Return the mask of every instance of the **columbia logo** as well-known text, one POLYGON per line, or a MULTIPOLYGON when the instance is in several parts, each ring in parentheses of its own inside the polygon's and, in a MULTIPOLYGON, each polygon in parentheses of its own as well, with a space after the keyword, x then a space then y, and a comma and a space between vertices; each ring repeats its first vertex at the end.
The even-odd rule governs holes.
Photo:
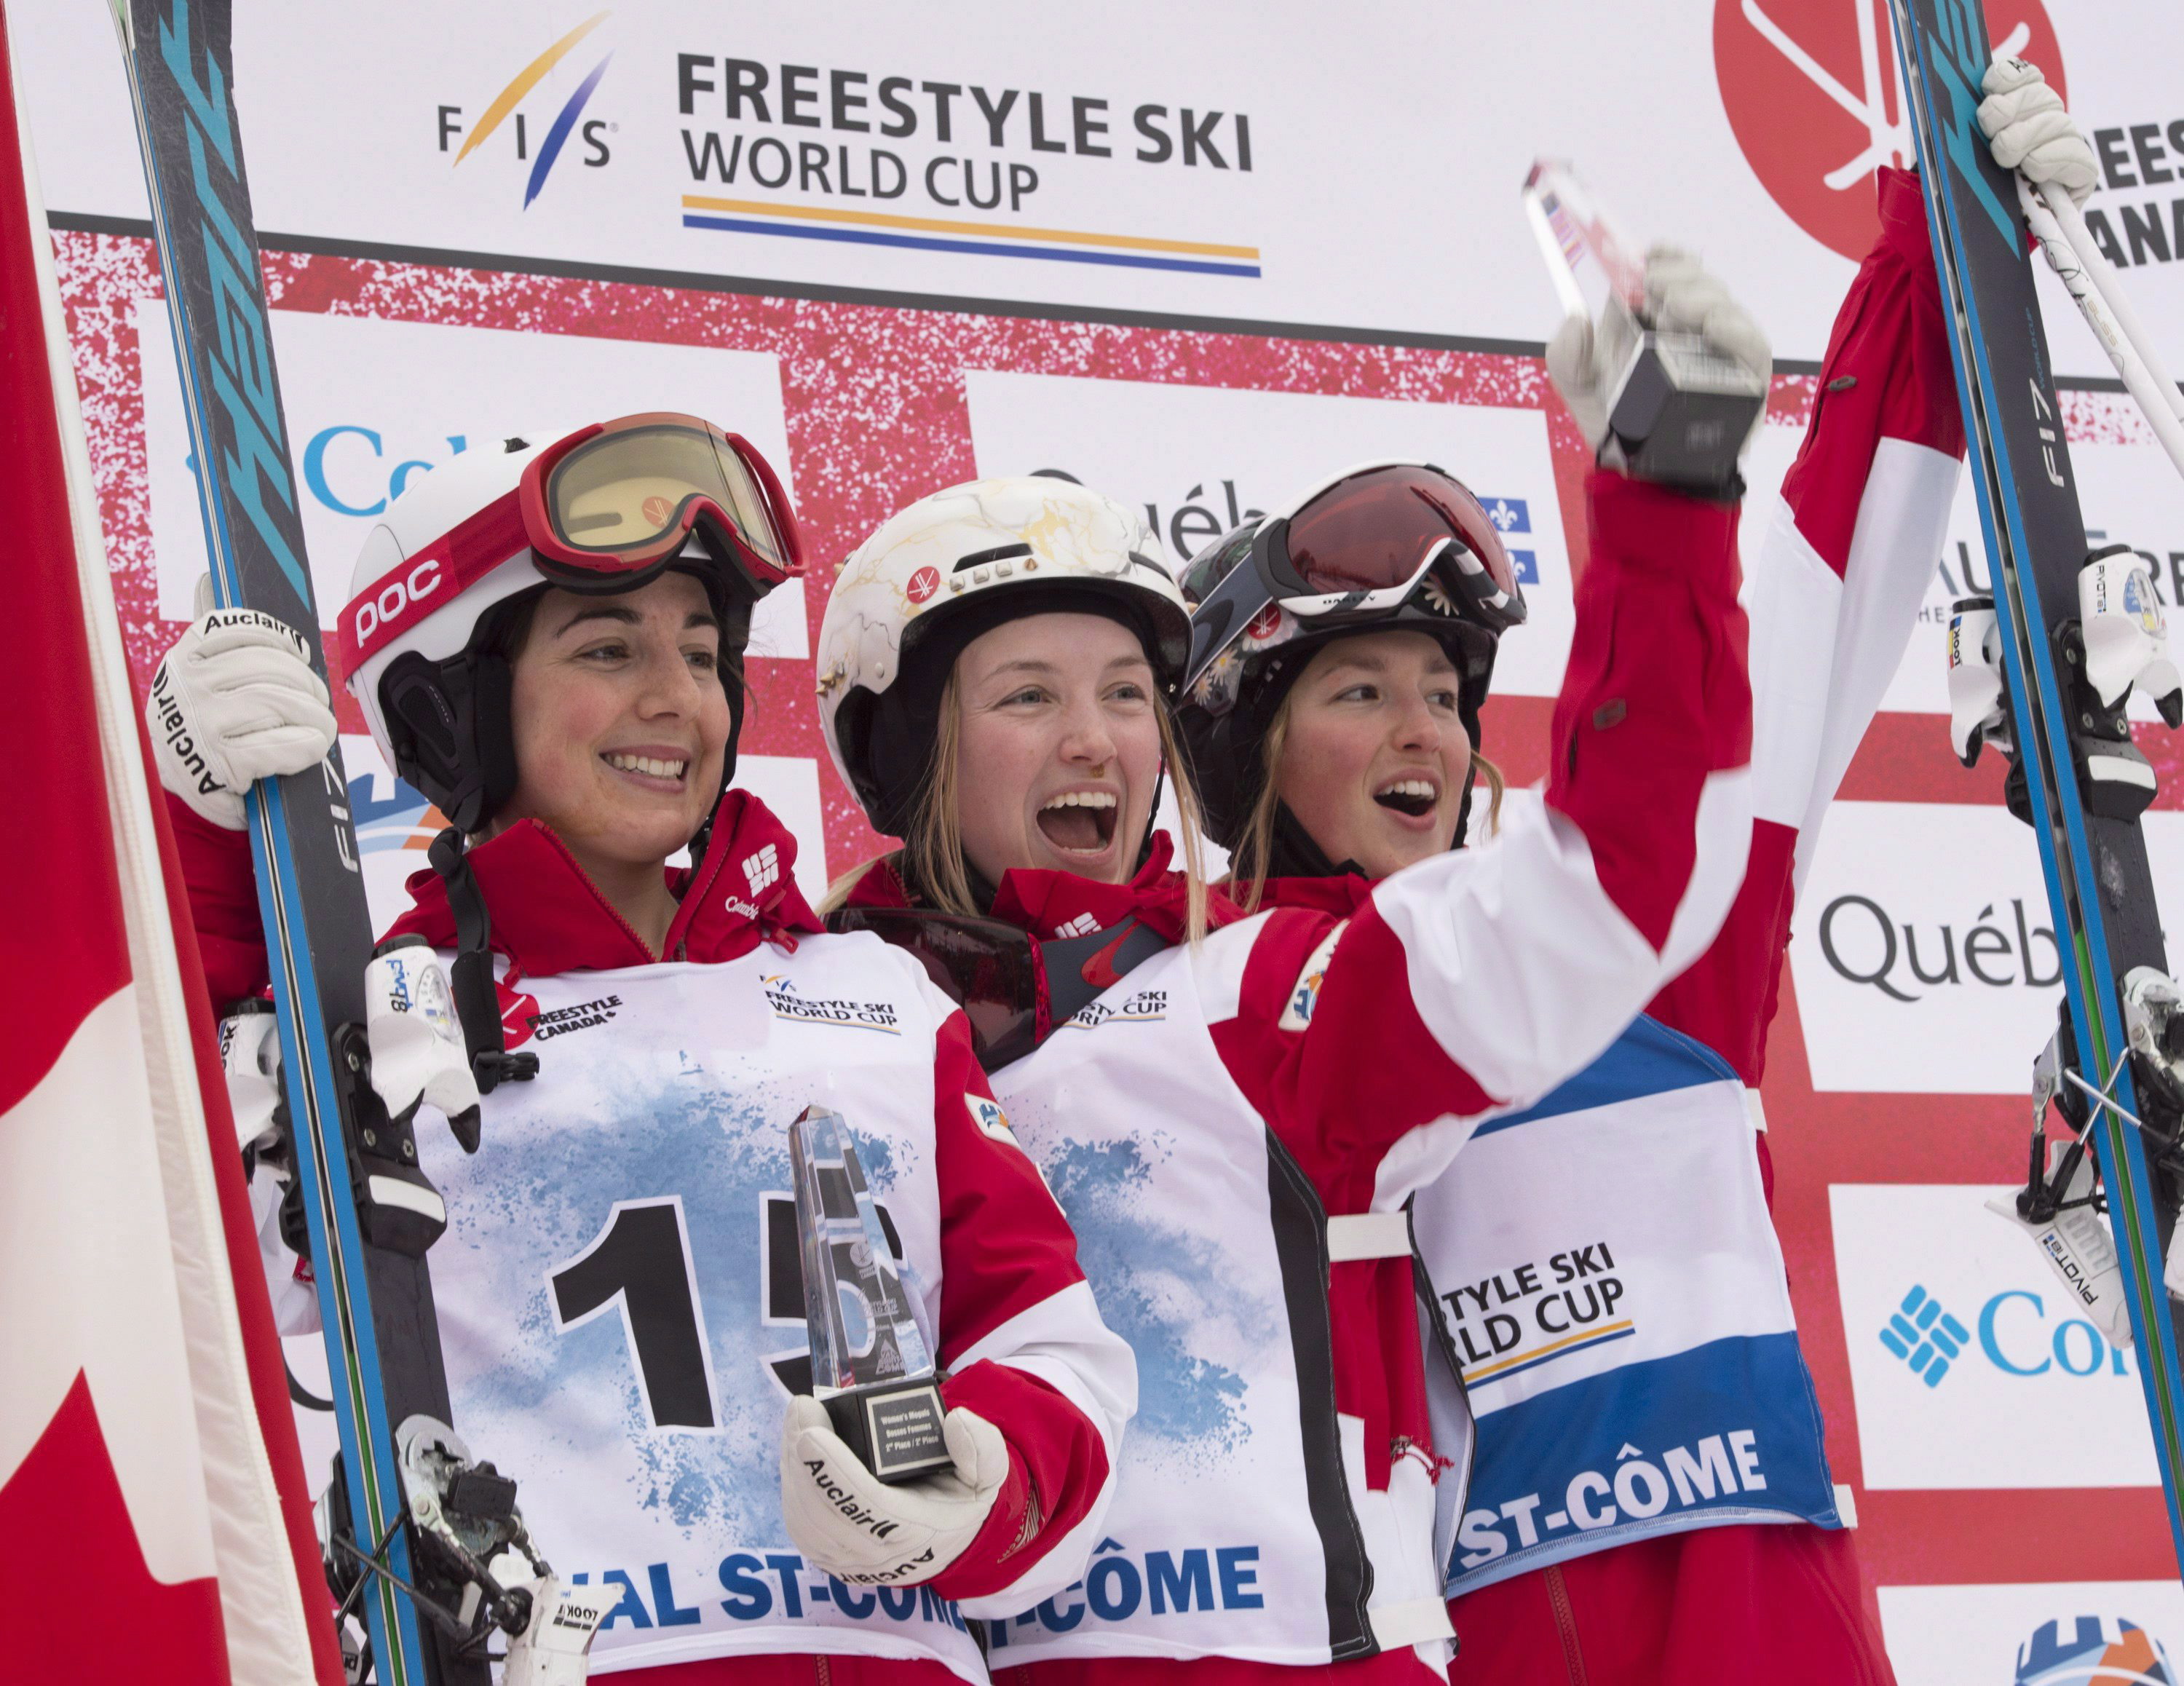
POLYGON ((1056 939, 1067 939, 1091 934, 1102 927, 1089 912, 1082 914, 1055 927, 1056 939))
POLYGON ((742 866, 752 895, 757 896, 777 882, 780 875, 776 845, 769 843, 743 860, 742 866))
POLYGON ((1954 1317, 1946 1313, 1922 1286, 1914 1285, 1880 1333, 1880 1340, 1892 1354, 1903 1360, 1930 1388, 1937 1386, 1969 1342, 1969 1331, 1954 1317))

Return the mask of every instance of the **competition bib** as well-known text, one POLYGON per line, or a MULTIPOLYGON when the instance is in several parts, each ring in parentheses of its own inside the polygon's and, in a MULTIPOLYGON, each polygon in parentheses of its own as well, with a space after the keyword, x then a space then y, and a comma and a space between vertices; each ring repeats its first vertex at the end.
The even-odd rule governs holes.
POLYGON ((1741 1083, 1725 1061, 1696 1041, 1641 1016, 1597 1062, 1530 1110, 1483 1125, 1447 1174, 1415 1198, 1415 1235, 1437 1294, 1438 1333, 1464 1380, 1465 1399, 1444 1385, 1434 1397, 1436 1444, 1449 1449, 1475 1434, 1472 1480, 1442 1483, 1440 1522, 1450 1596, 1637 1537, 1729 1523, 1807 1522, 1839 1527, 1816 1401, 1797 1343, 1779 1245, 1767 1211, 1741 1083))

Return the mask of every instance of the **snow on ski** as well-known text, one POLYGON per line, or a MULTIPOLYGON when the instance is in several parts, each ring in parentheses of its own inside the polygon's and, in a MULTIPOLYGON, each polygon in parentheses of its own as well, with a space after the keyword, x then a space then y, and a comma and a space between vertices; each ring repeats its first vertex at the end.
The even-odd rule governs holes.
MULTIPOLYGON (((2162 993, 2168 970, 2140 815, 2155 793, 2153 771, 2130 743, 2127 686, 2103 699, 2092 681, 2095 613, 2081 608, 2081 576, 2130 589, 2123 562, 2100 574, 2106 551, 2090 558, 2036 292, 2015 177, 1994 162, 1975 120, 1991 41, 1978 0, 1892 0, 1908 111, 1928 190, 1929 221, 1954 331, 1951 348, 1968 434, 1981 520, 1996 585, 1994 605, 2013 726, 2012 805, 2033 825, 2057 928, 2065 938, 2068 1021, 2063 1060, 2041 1088, 2062 1092, 2066 1116, 2098 1119, 2098 1152, 2179 1564, 2184 1566, 2184 1378, 2163 1274, 2184 1160, 2179 1151, 2175 1085, 2181 1021, 2162 993)), ((2066 1155, 2057 1188, 2068 1183, 2078 1160, 2066 1155)), ((2041 1190, 2044 1173, 2036 1159, 2030 1194, 2041 1190)))

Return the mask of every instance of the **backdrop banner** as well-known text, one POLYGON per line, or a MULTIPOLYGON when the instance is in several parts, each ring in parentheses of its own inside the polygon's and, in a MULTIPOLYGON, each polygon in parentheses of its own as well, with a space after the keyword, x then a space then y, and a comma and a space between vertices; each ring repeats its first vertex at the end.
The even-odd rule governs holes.
MULTIPOLYGON (((1748 472, 1748 557, 1802 436, 1830 323, 1875 227, 1874 170, 1908 159, 1885 7, 1875 0, 1695 0, 1676 9, 1395 1, 1340 29, 1305 5, 956 5, 944 18, 869 2, 731 15, 688 0, 607 8, 395 0, 371 8, 237 7, 237 79, 315 579, 322 604, 342 601, 360 540, 404 486, 484 440, 631 409, 694 409, 752 438, 790 487, 815 566, 757 617, 742 776, 798 832, 806 893, 881 848, 827 762, 813 706, 812 643, 836 563, 904 503, 977 475, 1058 472, 1142 506, 1171 565, 1241 517, 1349 462, 1382 453, 1430 458, 1470 483, 1508 538, 1533 612, 1503 646, 1485 746, 1519 783, 1540 777, 1584 542, 1584 448, 1539 358, 1557 310, 1518 199, 1535 155, 1569 157, 1633 232, 1697 249, 1768 330, 1781 360, 1748 472)), ((2065 1665, 2152 1670, 2160 1646, 2184 1659, 2184 1617, 2133 1363, 2070 1310, 2031 1247, 1981 1205, 2024 1171, 2026 1080, 2059 991, 2059 957, 2031 837, 2003 809, 1998 757, 1964 771, 1947 748, 1943 647, 1949 601, 1987 584, 1975 513, 1964 489, 1911 646, 1817 845, 1773 1029, 1765 1100, 1794 1308, 1904 1686, 2006 1686, 2065 1665), (1883 1333, 1931 1306, 1958 1350, 1914 1376, 1883 1333)), ((19 0, 8 14, 47 200, 125 649, 140 687, 179 628, 203 560, 191 465, 118 55, 103 8, 71 0, 19 0)), ((1996 38, 2042 63, 2094 141, 2103 173, 2086 215, 2157 339, 2184 359, 2184 16, 2171 0, 1989 0, 1996 38)), ((2184 493, 2073 309, 2042 280, 2091 543, 2131 543, 2172 610, 2184 595, 2184 493)), ((341 722, 376 915, 391 919, 439 818, 379 763, 344 693, 341 722)), ((2147 829, 2164 903, 2184 915, 2184 748, 2147 715, 2139 739, 2166 782, 2147 829)), ((307 1388, 324 1376, 312 1341, 291 1355, 307 1388)), ((307 1418, 307 1460, 332 1437, 307 1418)))

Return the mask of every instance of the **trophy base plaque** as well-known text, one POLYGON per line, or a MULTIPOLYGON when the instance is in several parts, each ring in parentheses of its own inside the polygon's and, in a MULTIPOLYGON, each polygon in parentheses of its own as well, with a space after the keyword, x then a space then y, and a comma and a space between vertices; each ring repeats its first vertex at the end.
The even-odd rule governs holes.
POLYGON ((883 1483, 899 1484, 954 1466, 942 1432, 945 1410, 936 1383, 930 1377, 855 1388, 819 1396, 835 1433, 883 1483))
POLYGON ((1634 473, 1660 483, 1714 492, 1733 477, 1739 453, 1767 400, 1766 383, 1742 365, 1714 352, 1696 335, 1648 331, 1642 332, 1609 405, 1608 425, 1634 473))

